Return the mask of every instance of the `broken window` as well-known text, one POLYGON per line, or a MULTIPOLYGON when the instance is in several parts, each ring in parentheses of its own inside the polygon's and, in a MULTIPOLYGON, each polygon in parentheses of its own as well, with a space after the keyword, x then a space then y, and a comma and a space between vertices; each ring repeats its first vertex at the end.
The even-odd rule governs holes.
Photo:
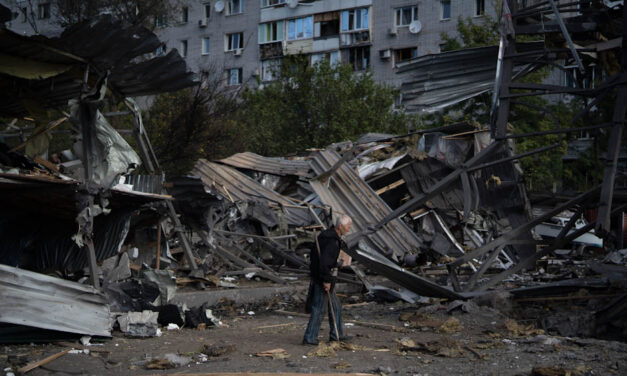
POLYGON ((239 14, 244 12, 244 0, 229 0, 228 3, 228 14, 230 15, 235 14, 239 14))
POLYGON ((189 8, 187 7, 182 7, 181 20, 182 23, 187 23, 189 20, 189 8))
POLYGON ((447 20, 451 18, 451 1, 449 0, 441 0, 441 19, 443 20, 447 20))
POLYGON ((187 56, 187 52, 188 44, 187 40, 181 40, 180 45, 180 54, 182 57, 186 57, 187 56))
POLYGON ((366 70, 370 65, 370 46, 365 46, 363 47, 357 47, 351 48, 347 50, 348 56, 348 63, 353 67, 354 71, 359 71, 366 70))
POLYGON ((481 16, 485 14, 485 0, 475 0, 475 16, 481 16))
POLYGON ((259 36, 259 44, 281 41, 284 39, 284 21, 276 21, 274 22, 265 23, 259 25, 258 38, 259 36))
POLYGON ((396 63, 414 58, 418 56, 418 48, 416 47, 411 47, 407 48, 397 49, 393 52, 395 52, 395 63, 396 63))
POLYGON ((229 86, 241 85, 242 81, 242 68, 232 68, 227 70, 227 82, 229 86))
POLYGON ((395 24, 400 27, 403 26, 408 26, 412 22, 418 20, 418 6, 411 6, 407 7, 397 8, 395 13, 396 15, 396 19, 395 24))
POLYGON ((286 0, 261 0, 261 6, 263 7, 276 6, 274 5, 285 4, 286 2, 286 0))
POLYGON ((314 38, 323 38, 335 36, 339 35, 340 29, 340 16, 339 12, 328 12, 314 15, 314 38))
POLYGON ((210 51, 210 38, 208 37, 203 37, 202 40, 202 47, 201 54, 204 55, 208 55, 210 51))
POLYGON ((292 40, 313 38, 313 16, 308 16, 310 17, 305 17, 296 19, 288 20, 288 40, 292 40))
POLYGON ((44 3, 38 5, 38 18, 41 19, 49 19, 50 17, 51 12, 50 11, 50 3, 44 3))
POLYGON ((205 3, 204 6, 204 16, 206 19, 210 18, 211 12, 211 4, 209 3, 205 3))
POLYGON ((233 51, 238 50, 243 48, 243 33, 235 33, 231 34, 227 34, 226 36, 225 51, 233 51))
POLYGON ((358 9, 355 9, 342 12, 342 21, 341 30, 346 31, 363 30, 369 28, 369 12, 368 8, 362 8, 358 9))

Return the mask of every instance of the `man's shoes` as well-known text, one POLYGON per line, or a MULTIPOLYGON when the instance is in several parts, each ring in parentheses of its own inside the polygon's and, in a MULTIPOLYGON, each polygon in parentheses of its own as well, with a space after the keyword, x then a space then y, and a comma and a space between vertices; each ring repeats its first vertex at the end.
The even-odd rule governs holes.
POLYGON ((317 341, 311 342, 304 340, 303 339, 302 344, 305 345, 317 346, 320 343, 317 341))
MULTIPOLYGON (((348 342, 354 338, 354 336, 346 335, 340 337, 339 341, 344 342, 348 342)), ((330 338, 329 340, 330 342, 334 341, 338 341, 335 339, 330 338)))

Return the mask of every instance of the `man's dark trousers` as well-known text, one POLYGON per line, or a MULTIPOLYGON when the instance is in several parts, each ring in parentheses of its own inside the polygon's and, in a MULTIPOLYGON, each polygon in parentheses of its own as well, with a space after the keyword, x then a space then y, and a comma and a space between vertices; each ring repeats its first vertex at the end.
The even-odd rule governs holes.
POLYGON ((316 343, 322 320, 322 315, 327 308, 330 331, 329 339, 336 342, 338 338, 343 338, 343 334, 341 310, 340 302, 339 302, 334 290, 334 283, 330 292, 330 293, 335 315, 337 327, 339 332, 339 337, 337 335, 333 322, 333 317, 329 309, 328 296, 321 283, 314 282, 312 311, 303 341, 309 343, 316 343))

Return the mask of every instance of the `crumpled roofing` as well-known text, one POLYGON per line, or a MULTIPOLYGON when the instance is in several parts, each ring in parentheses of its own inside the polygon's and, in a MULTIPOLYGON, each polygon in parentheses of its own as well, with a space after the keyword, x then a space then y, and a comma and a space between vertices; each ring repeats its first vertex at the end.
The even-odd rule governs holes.
POLYGON ((293 225, 300 226, 312 224, 313 220, 309 210, 306 206, 300 207, 292 200, 266 187, 242 173, 231 167, 208 161, 204 159, 198 160, 191 173, 200 177, 203 182, 206 186, 213 187, 223 197, 231 202, 257 200, 261 199, 271 203, 275 203, 282 207, 287 222, 293 225))
POLYGON ((298 176, 304 178, 309 178, 313 177, 311 166, 308 161, 302 160, 291 160, 283 158, 278 158, 266 157, 250 152, 244 152, 235 154, 218 162, 234 167, 248 169, 257 171, 281 176, 292 175, 298 176))
POLYGON ((69 99, 78 97, 81 92, 83 75, 88 62, 90 66, 90 81, 109 70, 108 86, 118 94, 125 97, 148 95, 177 90, 197 84, 193 72, 187 70, 185 60, 173 49, 167 55, 155 57, 150 56, 161 44, 159 38, 149 30, 140 26, 129 26, 106 14, 68 28, 57 38, 48 38, 41 36, 23 36, 8 30, 0 28, 0 51, 6 55, 31 61, 72 67, 68 71, 40 80, 36 79, 30 80, 0 73, 0 114, 14 116, 26 113, 20 99, 27 93, 47 108, 65 105, 69 99))
MULTIPOLYGON (((343 163, 327 181, 313 180, 309 182, 324 204, 331 206, 335 214, 347 214, 353 219, 353 232, 365 231, 370 226, 377 223, 392 211, 389 207, 359 176, 347 163, 343 163)), ((399 218, 388 223, 380 230, 367 236, 367 244, 379 252, 397 261, 407 253, 417 253, 422 242, 414 232, 399 218)), ((320 174, 332 167, 341 158, 337 152, 328 150, 312 153, 312 165, 316 174, 320 174)))

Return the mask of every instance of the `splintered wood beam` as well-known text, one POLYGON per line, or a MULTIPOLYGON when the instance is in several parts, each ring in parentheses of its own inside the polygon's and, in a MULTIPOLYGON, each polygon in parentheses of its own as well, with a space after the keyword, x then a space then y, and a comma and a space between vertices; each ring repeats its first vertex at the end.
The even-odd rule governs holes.
POLYGON ((386 192, 397 188, 401 186, 406 183, 404 179, 401 179, 394 182, 375 191, 376 195, 380 195, 386 192))

